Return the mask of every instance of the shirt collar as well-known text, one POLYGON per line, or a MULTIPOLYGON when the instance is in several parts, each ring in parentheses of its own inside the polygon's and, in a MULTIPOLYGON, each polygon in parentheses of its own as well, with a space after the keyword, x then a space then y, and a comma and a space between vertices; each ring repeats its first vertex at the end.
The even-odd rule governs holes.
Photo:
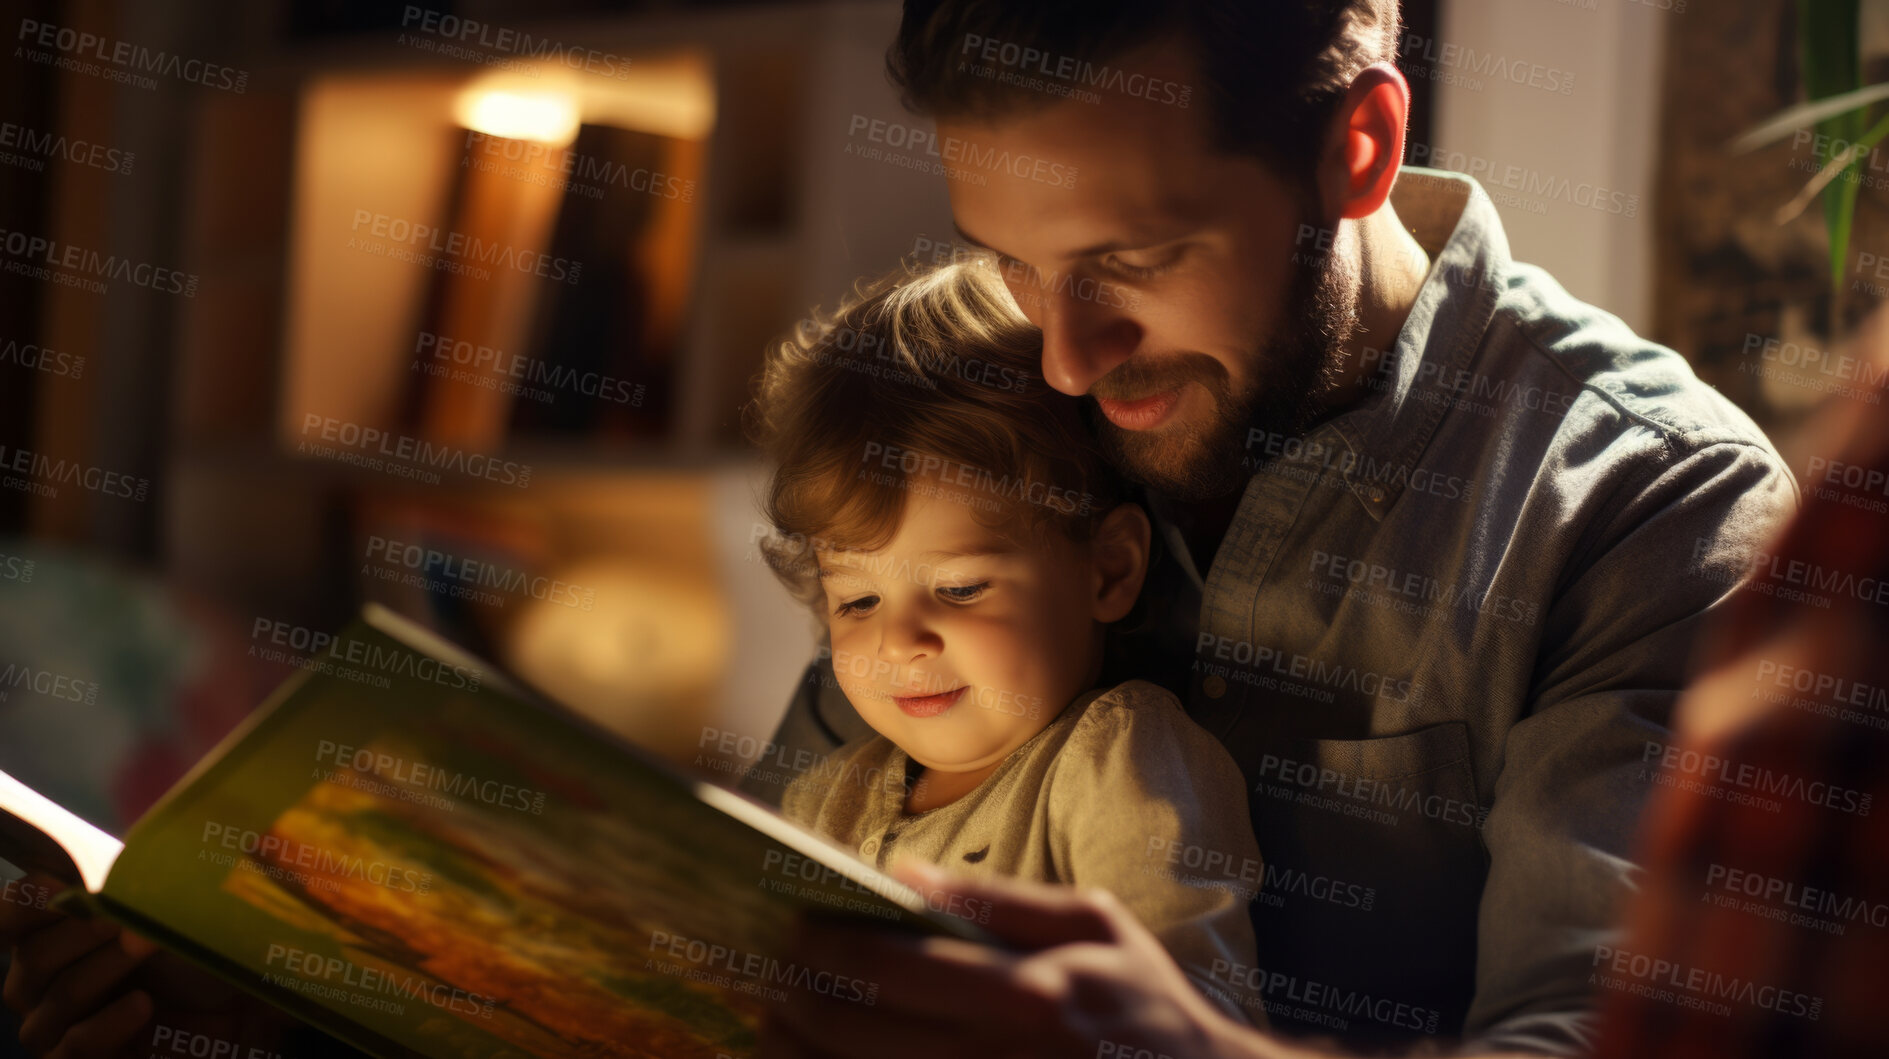
POLYGON ((1431 258, 1428 271, 1390 353, 1372 394, 1327 424, 1353 453, 1343 472, 1352 493, 1379 520, 1403 492, 1417 460, 1422 456, 1450 402, 1421 399, 1424 389, 1450 392, 1479 349, 1513 261, 1501 221, 1485 191, 1471 177, 1440 170, 1404 166, 1389 198, 1400 219, 1431 258))

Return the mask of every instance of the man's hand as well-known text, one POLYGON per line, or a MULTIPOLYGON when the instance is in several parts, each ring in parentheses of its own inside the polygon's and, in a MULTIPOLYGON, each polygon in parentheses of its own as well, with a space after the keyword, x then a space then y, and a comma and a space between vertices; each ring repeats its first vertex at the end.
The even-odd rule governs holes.
POLYGON ((0 943, 11 949, 11 960, 0 996, 21 1018, 20 1043, 34 1053, 59 1057, 115 1054, 128 1045, 153 1014, 152 998, 141 990, 121 988, 133 970, 152 954, 149 944, 112 924, 70 918, 47 906, 43 900, 63 888, 58 882, 42 875, 29 875, 17 890, 43 899, 32 903, 0 902, 0 943))
MULTIPOLYGON (((30 1052, 56 1059, 142 1054, 138 1046, 160 1029, 172 1040, 187 1040, 186 1034, 207 1035, 246 1052, 249 1046, 271 1043, 287 1020, 220 981, 156 948, 154 944, 112 923, 74 919, 36 901, 31 904, 0 902, 0 945, 11 949, 12 958, 0 996, 21 1017, 20 1041, 30 1052)), ((49 895, 64 887, 49 877, 33 875, 22 881, 21 891, 49 895)))
POLYGON ((1008 1059, 1100 1059, 1288 1056, 1297 1054, 1223 1014, 1196 991, 1154 936, 1108 893, 1016 881, 948 878, 929 864, 903 862, 892 874, 928 895, 934 907, 963 908, 1011 948, 1000 950, 955 939, 905 937, 864 925, 808 923, 783 959, 798 966, 855 976, 878 990, 870 1003, 824 996, 797 987, 770 1011, 761 1053, 769 1059, 827 1056, 920 1059, 1008 1059))

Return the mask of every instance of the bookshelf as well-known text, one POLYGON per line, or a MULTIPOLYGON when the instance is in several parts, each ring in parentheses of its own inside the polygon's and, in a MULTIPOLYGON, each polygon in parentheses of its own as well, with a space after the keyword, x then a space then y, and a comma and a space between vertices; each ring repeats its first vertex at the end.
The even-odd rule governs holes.
POLYGON ((524 180, 479 190, 461 177, 468 152, 452 104, 487 69, 411 47, 385 22, 297 26, 280 5, 260 5, 227 28, 253 79, 249 93, 196 106, 183 241, 206 286, 176 326, 168 500, 161 513, 162 562, 182 579, 246 613, 333 627, 363 598, 382 598, 488 650, 618 730, 687 758, 704 724, 767 735, 811 647, 811 626, 746 550, 762 473, 741 439, 739 413, 765 344, 816 303, 830 304, 859 278, 892 266, 917 237, 950 230, 944 190, 919 175, 855 163, 842 152, 848 115, 862 106, 896 112, 881 60, 898 18, 896 3, 644 9, 556 18, 492 7, 490 22, 627 57, 636 76, 607 85, 594 125, 645 134, 650 169, 694 184, 691 203, 652 198, 625 268, 642 270, 640 333, 663 336, 646 379, 661 416, 521 419, 477 385, 415 386, 415 337, 447 320, 493 347, 530 356, 546 347, 547 295, 569 295, 538 275, 480 288, 444 283, 440 272, 348 248, 358 213, 477 234, 556 256, 561 203, 524 180), (363 541, 395 534, 588 583, 610 612, 577 612, 524 597, 484 608, 444 607, 436 592, 402 596, 363 572, 363 541), (529 488, 449 473, 434 485, 299 451, 310 415, 531 467, 529 488), (678 93, 708 98, 714 118, 697 136, 655 134, 687 119, 659 114, 678 93))

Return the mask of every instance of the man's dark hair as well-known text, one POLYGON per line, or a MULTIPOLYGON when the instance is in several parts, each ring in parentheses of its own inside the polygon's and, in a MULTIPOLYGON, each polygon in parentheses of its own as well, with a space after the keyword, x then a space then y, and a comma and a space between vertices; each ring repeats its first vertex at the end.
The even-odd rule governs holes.
POLYGON ((1123 89, 1180 106, 1204 106, 1216 149, 1261 158, 1283 175, 1305 176, 1322 146, 1326 126, 1352 80, 1368 65, 1397 58, 1398 0, 906 0, 899 35, 887 54, 888 73, 911 111, 936 118, 992 119, 1053 103, 1081 91, 1100 96, 1123 89), (1181 41, 1195 58, 1198 82, 1184 102, 1165 87, 1159 97, 1126 78, 1137 71, 1121 69, 1119 58, 1145 45, 1168 39, 1181 41), (989 42, 996 42, 998 63, 984 58, 989 42))

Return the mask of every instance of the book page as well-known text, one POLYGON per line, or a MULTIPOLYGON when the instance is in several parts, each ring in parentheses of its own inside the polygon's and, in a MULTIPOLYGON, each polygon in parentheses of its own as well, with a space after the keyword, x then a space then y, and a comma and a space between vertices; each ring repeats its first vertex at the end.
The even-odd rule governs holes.
POLYGON ((574 718, 530 704, 470 658, 421 655, 378 629, 358 624, 341 637, 327 663, 297 677, 227 753, 170 796, 135 828, 104 895, 246 969, 265 987, 310 1000, 371 1031, 354 1039, 370 1049, 376 1037, 435 1056, 639 1056, 708 1059, 753 1055, 764 1000, 804 989, 869 1003, 877 987, 838 968, 797 967, 776 958, 796 910, 811 905, 917 924, 914 912, 872 892, 864 864, 835 872, 785 827, 773 839, 699 799, 694 783, 634 754, 574 718))
POLYGON ((0 858, 23 870, 40 870, 92 892, 101 889, 123 843, 0 770, 0 858))

